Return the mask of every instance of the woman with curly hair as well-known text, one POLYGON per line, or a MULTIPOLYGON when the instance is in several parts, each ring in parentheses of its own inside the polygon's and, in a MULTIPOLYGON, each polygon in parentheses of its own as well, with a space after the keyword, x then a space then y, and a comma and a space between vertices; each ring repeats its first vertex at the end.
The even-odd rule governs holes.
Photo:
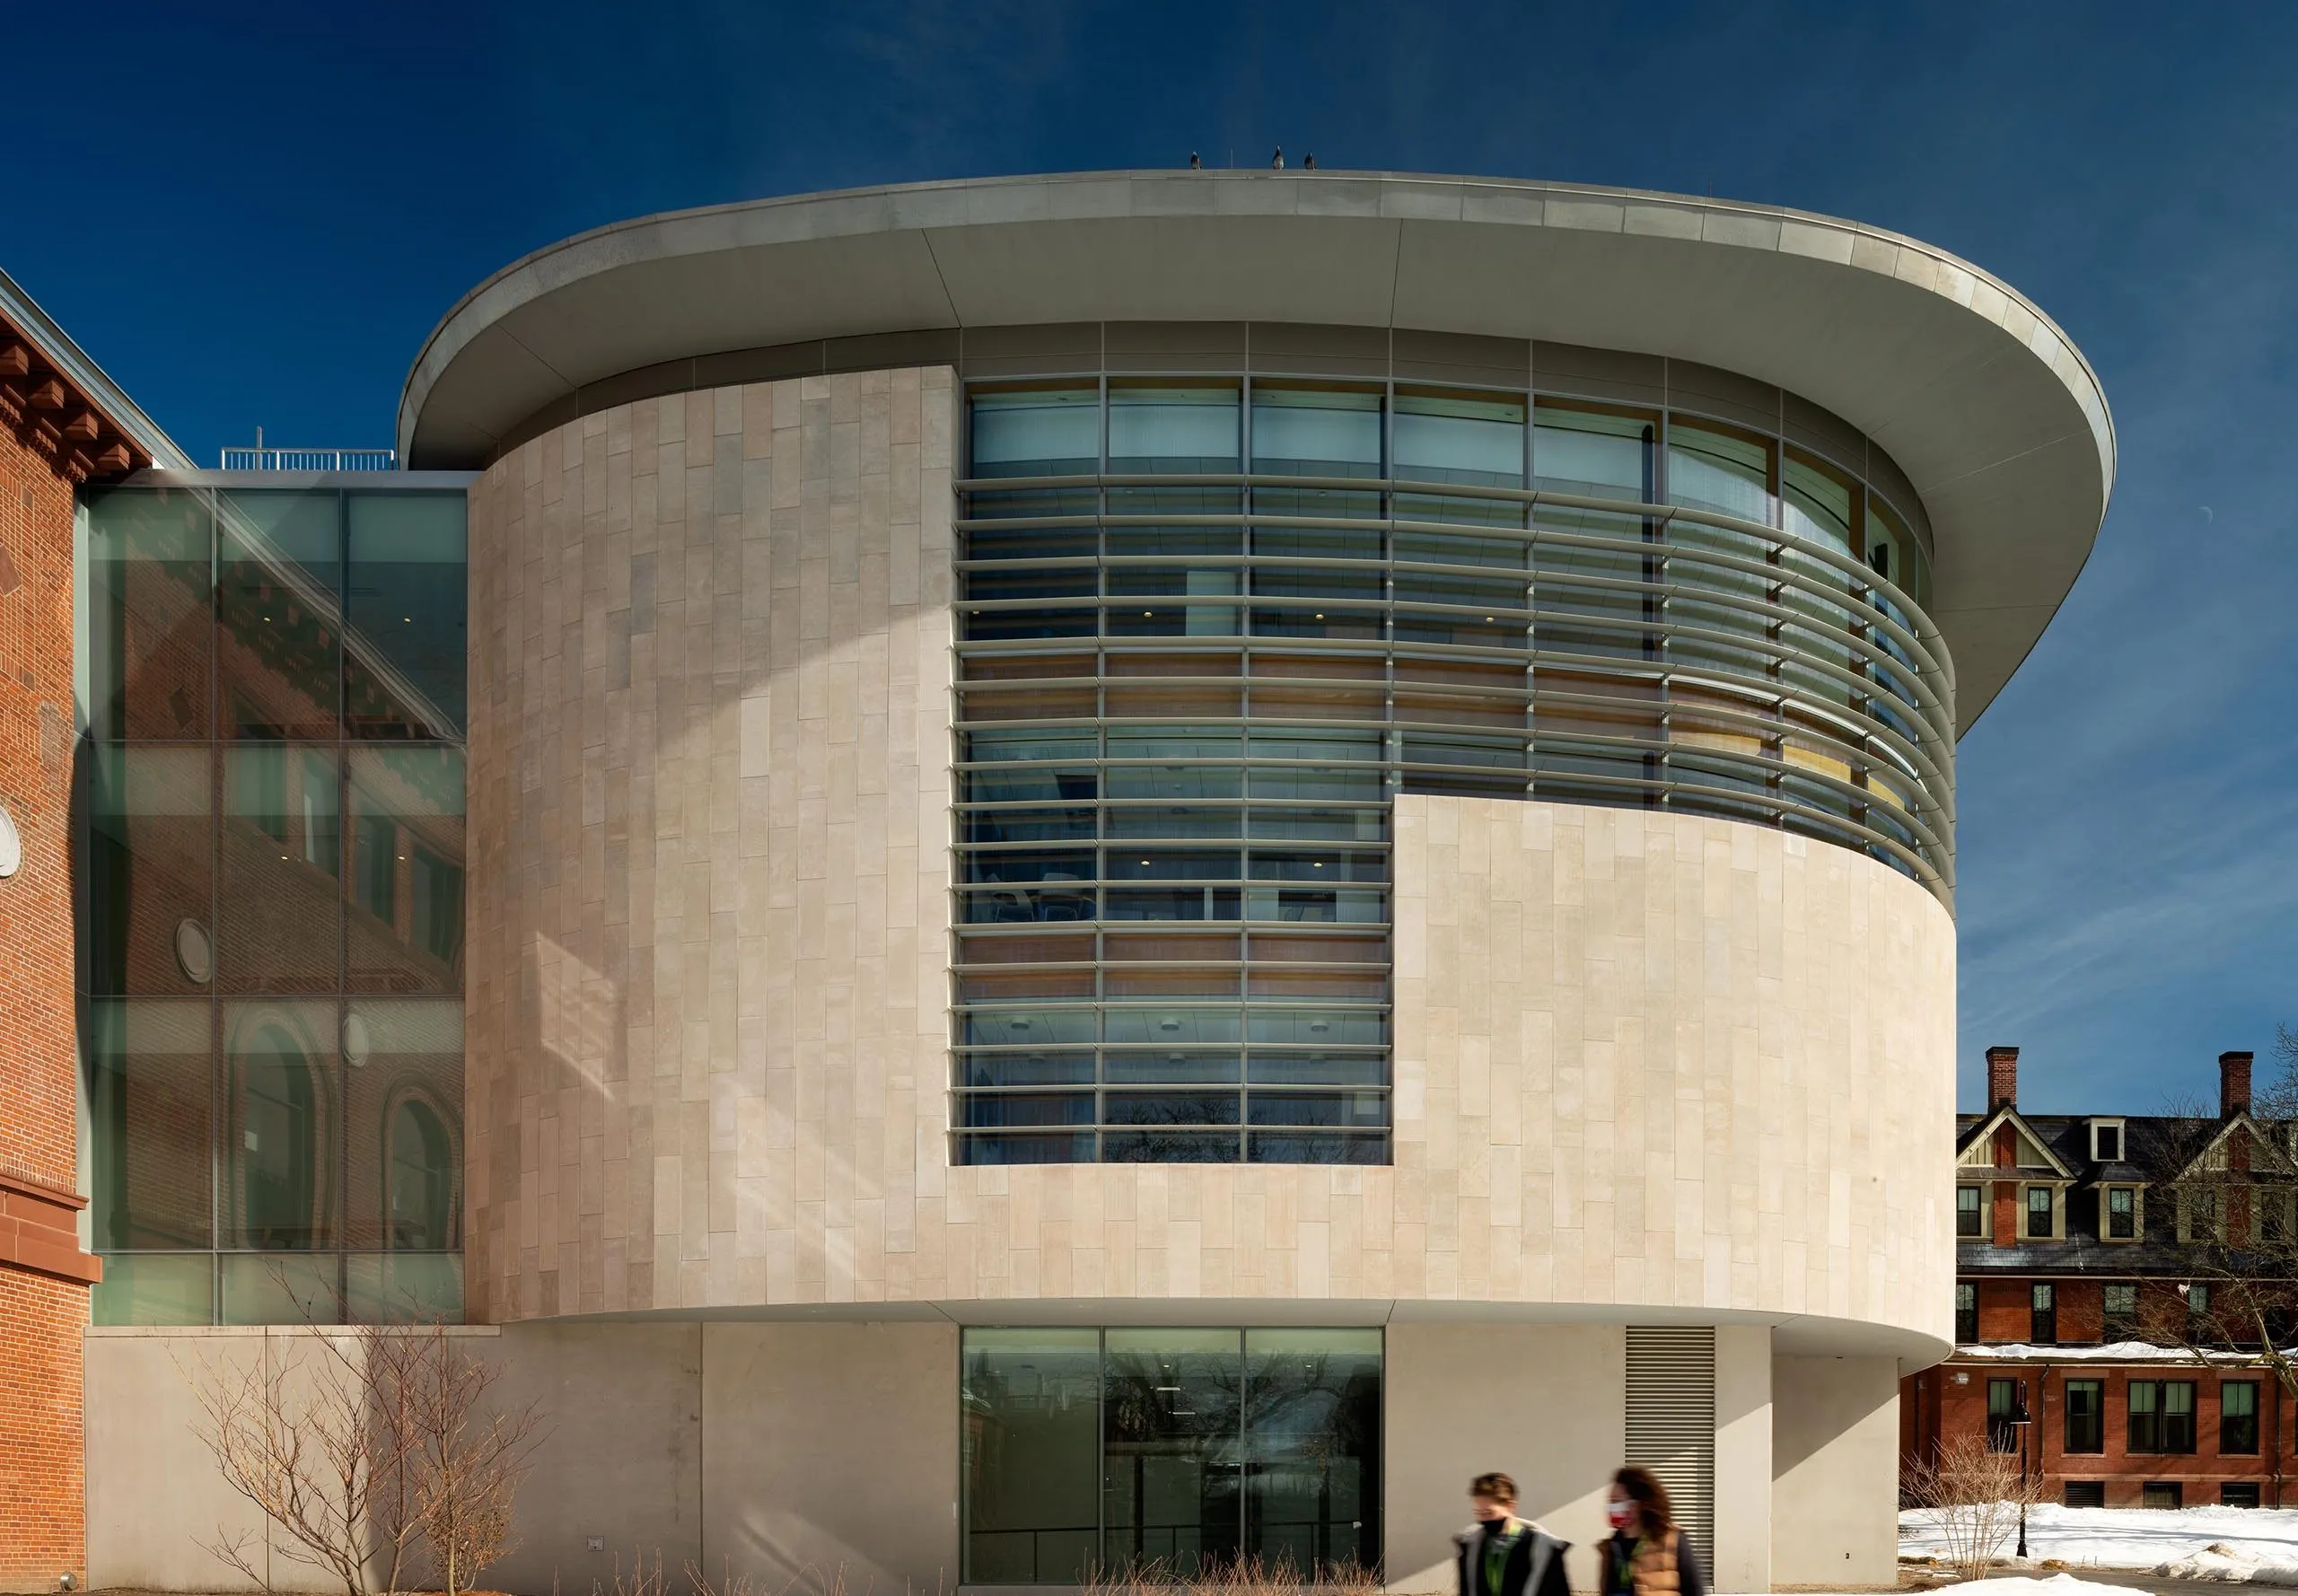
POLYGON ((1705 1579, 1695 1552, 1672 1519, 1671 1505, 1666 1489, 1648 1468, 1631 1463, 1617 1470, 1607 1498, 1607 1516, 1614 1533, 1601 1546, 1600 1596, 1706 1596, 1705 1579))

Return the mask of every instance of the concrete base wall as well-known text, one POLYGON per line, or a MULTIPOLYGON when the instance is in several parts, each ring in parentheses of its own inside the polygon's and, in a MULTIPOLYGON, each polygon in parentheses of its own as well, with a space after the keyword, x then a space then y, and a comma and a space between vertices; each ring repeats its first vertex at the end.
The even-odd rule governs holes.
MULTIPOLYGON (((539 1323, 458 1331, 469 1351, 502 1365, 501 1398, 539 1407, 548 1426, 517 1503, 522 1543, 481 1583, 525 1596, 584 1592, 657 1557, 675 1590, 687 1563, 778 1591, 843 1570, 848 1591, 954 1588, 959 1559, 959 1329, 944 1321, 864 1323, 539 1323)), ((1574 1544, 1568 1568, 1575 1589, 1593 1589, 1606 1483, 1625 1450, 1625 1331, 1618 1325, 1404 1325, 1388 1329, 1383 1508, 1392 1589, 1450 1592, 1453 1535, 1467 1521, 1466 1483, 1477 1473, 1503 1469, 1520 1482, 1522 1512, 1574 1544)), ((1772 1356, 1767 1329, 1724 1326, 1717 1333, 1715 1590, 1750 1592, 1778 1583, 1836 1586, 1889 1583, 1896 1571, 1897 1367, 1886 1357, 1772 1356)), ((301 1392, 325 1365, 309 1331, 253 1329, 94 1331, 87 1337, 90 1584, 163 1591, 245 1589, 248 1583, 206 1548, 224 1537, 246 1540, 276 1590, 303 1593, 338 1588, 267 1540, 262 1518, 224 1484, 198 1438, 195 1382, 267 1359, 301 1392)))
POLYGON ((951 1323, 721 1323, 704 1326, 703 1454, 706 1460, 704 1533, 708 1571, 751 1574, 763 1591, 779 1592, 844 1565, 849 1592, 928 1592, 956 1587, 959 1574, 959 1329, 951 1323))
MULTIPOLYGON (((957 1583, 958 1330, 945 1324, 544 1324, 458 1331, 471 1352, 504 1367, 497 1390, 507 1406, 538 1405, 547 1427, 516 1503, 521 1544, 480 1583, 524 1596, 585 1592, 658 1557, 671 1590, 684 1590, 683 1565, 745 1576, 767 1591, 843 1568, 849 1591, 930 1590, 957 1583)), ((206 1548, 223 1538, 244 1540, 274 1589, 302 1593, 341 1589, 329 1576, 286 1556, 255 1509, 225 1485, 199 1437, 196 1386, 265 1359, 287 1372, 291 1400, 301 1400, 323 1364, 307 1330, 252 1329, 99 1331, 88 1336, 90 1585, 161 1591, 241 1590, 250 1583, 206 1548)))
POLYGON ((1625 1452, 1626 1334, 1620 1326, 1397 1325, 1387 1332, 1384 1537, 1391 1590, 1451 1592, 1455 1587, 1452 1537, 1469 1521, 1467 1485, 1477 1473, 1508 1472, 1520 1486, 1520 1513, 1574 1544, 1567 1565, 1575 1590, 1593 1590, 1597 1580, 1595 1544, 1606 1531, 1602 1510, 1609 1475, 1625 1452))
POLYGON ((1835 1589, 1891 1584, 1897 1578, 1898 1372, 1894 1361, 1882 1357, 1782 1356, 1773 1364, 1772 1577, 1783 1584, 1820 1585, 1835 1589))
POLYGON ((1718 1327, 1715 1351, 1715 1427, 1713 1569, 1708 1570, 1710 1589, 1731 1593, 1769 1591, 1773 1578, 1774 1372, 1770 1329, 1763 1327, 1718 1327))

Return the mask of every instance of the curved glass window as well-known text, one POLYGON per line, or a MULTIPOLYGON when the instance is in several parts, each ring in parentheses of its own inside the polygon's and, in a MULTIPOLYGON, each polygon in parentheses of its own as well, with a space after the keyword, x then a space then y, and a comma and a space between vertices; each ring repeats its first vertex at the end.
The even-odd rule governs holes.
POLYGON ((1095 473, 1101 455, 1101 397, 1097 388, 976 389, 969 397, 972 471, 980 477, 1030 477, 1095 473))
POLYGON ((1112 474, 1140 474, 1170 472, 1232 473, 1239 469, 1241 401, 1238 388, 1134 382, 1112 386, 1110 397, 1109 465, 1112 474))
POLYGON ((1952 890, 1952 711, 1939 638, 1904 583, 1915 542, 1859 478, 1778 438, 1697 415, 1513 392, 1355 381, 1116 376, 1107 387, 997 385, 977 392, 960 558, 953 1125, 958 1162, 1383 1162, 1390 1157, 1390 802, 1398 792, 1678 810, 1799 830, 1874 857, 1948 895, 1952 890), (1025 499, 1049 539, 1031 557, 1014 542, 1025 499), (1013 491, 994 483, 1027 470, 1069 479, 1013 491))

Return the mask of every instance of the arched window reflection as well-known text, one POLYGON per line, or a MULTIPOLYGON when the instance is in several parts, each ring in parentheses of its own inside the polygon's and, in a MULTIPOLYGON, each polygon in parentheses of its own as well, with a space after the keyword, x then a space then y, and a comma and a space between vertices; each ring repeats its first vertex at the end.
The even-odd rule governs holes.
POLYGON ((247 1244, 263 1250, 302 1249, 315 1241, 318 1104, 313 1074, 296 1041, 277 1026, 266 1025, 246 1056, 241 1158, 243 1231, 247 1244))
POLYGON ((390 1119, 389 1159, 389 1233, 390 1248, 406 1250, 443 1250, 452 1246, 452 1156, 449 1136, 438 1114, 428 1104, 411 1099, 401 1103, 390 1119))

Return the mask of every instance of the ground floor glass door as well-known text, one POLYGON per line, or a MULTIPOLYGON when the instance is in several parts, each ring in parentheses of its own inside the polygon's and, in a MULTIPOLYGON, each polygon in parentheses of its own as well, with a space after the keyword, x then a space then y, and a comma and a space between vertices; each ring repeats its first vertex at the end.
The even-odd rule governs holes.
POLYGON ((1246 1557, 1297 1569, 1379 1565, 1381 1332, 1364 1329, 983 1329, 965 1332, 962 1377, 967 1583, 1074 1583, 1092 1570, 1156 1565, 1183 1574, 1246 1557))

